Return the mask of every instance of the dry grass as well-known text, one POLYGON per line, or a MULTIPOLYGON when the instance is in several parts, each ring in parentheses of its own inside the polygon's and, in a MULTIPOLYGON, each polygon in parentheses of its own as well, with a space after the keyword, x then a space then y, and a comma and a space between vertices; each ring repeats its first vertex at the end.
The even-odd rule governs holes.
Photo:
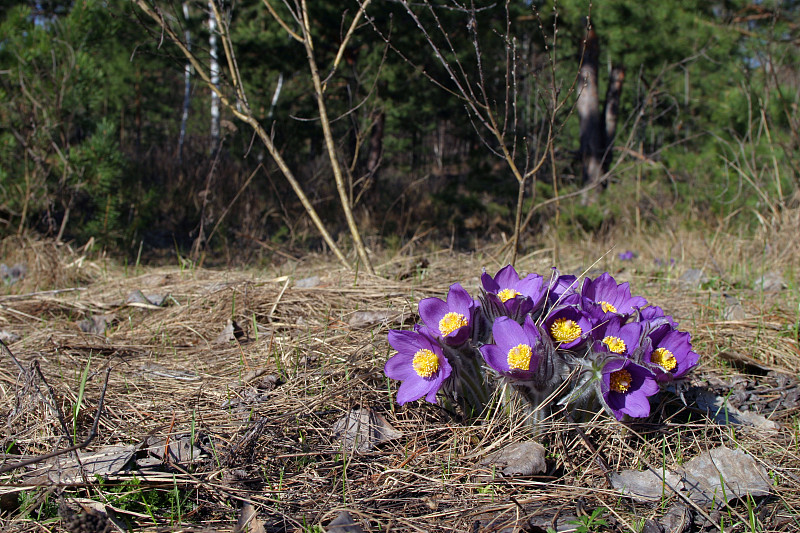
MULTIPOLYGON (((37 361, 68 426, 80 439, 88 435, 107 368, 111 370, 99 432, 90 449, 116 444, 140 444, 147 436, 179 440, 192 434, 207 455, 194 465, 165 465, 142 472, 118 472, 101 484, 90 477, 63 489, 67 499, 92 498, 127 512, 140 531, 202 527, 232 532, 243 501, 252 502, 267 531, 316 531, 345 508, 370 531, 498 531, 505 527, 525 528, 531 519, 573 516, 605 506, 609 530, 638 531, 644 518, 659 518, 678 497, 671 493, 655 505, 632 503, 607 485, 603 463, 615 470, 679 464, 719 444, 746 450, 767 468, 776 483, 775 495, 711 515, 707 525, 699 512, 695 530, 751 531, 750 510, 760 531, 796 531, 800 525, 800 441, 796 406, 775 409, 766 415, 783 426, 775 435, 717 424, 666 397, 649 420, 627 426, 601 415, 579 429, 557 417, 543 425, 542 440, 548 447, 548 473, 535 477, 504 478, 476 464, 487 452, 527 437, 517 423, 498 414, 467 425, 430 403, 398 407, 381 368, 391 353, 385 337, 389 329, 407 328, 414 322, 415 302, 426 296, 442 296, 453 281, 475 291, 482 266, 492 272, 502 265, 490 252, 468 255, 417 248, 380 266, 381 278, 343 271, 334 262, 283 266, 281 271, 217 271, 175 267, 128 272, 53 244, 14 240, 3 242, 4 263, 24 262, 30 267, 27 278, 0 296, 0 328, 22 337, 9 346, 26 371, 22 374, 4 354, 0 374, 4 464, 69 446, 61 424, 30 364, 37 361), (403 435, 365 454, 345 453, 330 427, 356 405, 372 407, 403 435), (81 332, 77 321, 98 314, 115 315, 105 335, 81 332), (129 293, 170 295, 163 308, 125 305, 129 293), (385 321, 365 326, 350 324, 355 312, 389 310, 385 321), (242 342, 214 342, 231 318, 243 328, 242 342), (73 422, 83 371, 89 367, 84 400, 73 422), (297 280, 319 275, 318 285, 300 289, 297 280), (277 386, 262 381, 265 374, 277 377, 277 386), (119 486, 134 494, 122 502, 119 486), (423 258, 430 263, 423 271, 414 268, 423 258)), ((779 388, 780 373, 754 377, 733 369, 719 354, 741 353, 793 377, 799 371, 797 250, 787 242, 745 239, 720 232, 707 239, 669 231, 658 238, 616 237, 618 249, 605 256, 609 243, 584 242, 558 249, 560 270, 603 269, 631 282, 634 291, 661 306, 693 334, 693 343, 703 360, 692 379, 695 384, 745 383, 755 408, 798 387, 794 378, 779 388), (753 282, 766 272, 780 272, 789 287, 773 294, 753 288, 753 282), (690 268, 703 268, 707 279, 700 287, 676 282, 690 268), (640 254, 633 262, 620 262, 615 255, 629 247, 640 254), (733 313, 731 296, 742 305, 733 313)), ((47 532, 61 527, 52 507, 41 503, 61 491, 41 482, 25 487, 34 465, 1 475, 4 500, 0 529, 47 532), (24 487, 23 507, 12 505, 24 487)), ((523 258, 516 267, 523 272, 544 272, 554 263, 554 250, 542 249, 523 258)))

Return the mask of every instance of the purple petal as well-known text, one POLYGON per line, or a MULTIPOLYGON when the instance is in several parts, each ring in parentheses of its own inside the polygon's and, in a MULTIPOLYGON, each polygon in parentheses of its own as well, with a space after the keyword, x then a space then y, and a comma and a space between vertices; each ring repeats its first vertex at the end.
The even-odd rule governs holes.
POLYGON ((494 344, 489 344, 481 347, 480 350, 487 364, 495 370, 502 373, 508 372, 510 370, 508 365, 507 356, 507 351, 502 350, 501 348, 494 344))
POLYGON ((650 405, 648 397, 638 391, 626 394, 624 400, 625 406, 621 410, 630 416, 640 418, 648 416, 650 413, 650 405))
POLYGON ((520 280, 519 275, 512 265, 510 264, 498 271, 495 277, 495 281, 499 286, 501 290, 507 288, 516 288, 520 280))
POLYGON ((488 273, 484 272, 481 277, 482 284, 484 289, 489 293, 495 293, 495 294, 501 290, 498 284, 488 273))
POLYGON ((618 334, 621 339, 625 342, 627 353, 632 353, 639 345, 641 340, 642 332, 641 324, 633 322, 625 325, 619 329, 618 334))
POLYGON ((658 393, 660 389, 658 382, 652 378, 647 378, 641 385, 638 390, 647 397, 652 396, 658 393))
POLYGON ((542 276, 535 274, 530 274, 518 282, 517 290, 523 294, 533 298, 536 297, 542 292, 543 280, 542 276))
POLYGON ((397 392, 397 400, 400 405, 419 399, 424 395, 429 392, 430 382, 416 375, 416 379, 412 377, 403 381, 397 392))
POLYGON ((445 302, 438 298, 433 297, 421 300, 418 307, 420 316, 424 322, 430 329, 440 335, 439 322, 443 316, 449 312, 449 308, 445 302))
POLYGON ((469 318, 468 312, 471 310, 474 300, 464 288, 460 284, 456 283, 451 286, 447 298, 447 306, 450 311, 459 312, 469 318))
POLYGON ((393 348, 399 352, 404 353, 402 352, 413 354, 417 352, 420 348, 420 334, 416 332, 403 330, 390 330, 388 334, 388 341, 393 348))
POLYGON ((621 307, 623 313, 628 314, 632 313, 635 309, 643 307, 647 305, 647 301, 644 297, 638 296, 630 297, 621 307))
POLYGON ((625 408, 625 398, 623 394, 613 391, 604 396, 607 404, 614 414, 618 420, 622 420, 623 416, 623 411, 625 408))
MULTIPOLYGON (((555 301, 561 297, 565 293, 574 291, 577 286, 577 277, 573 275, 559 275, 550 286, 551 300, 555 301)), ((557 272, 554 268, 554 271, 557 275, 557 272)))
POLYGON ((541 337, 540 329, 536 325, 532 318, 530 316, 526 316, 525 320, 522 327, 524 335, 527 339, 529 345, 533 347, 540 339, 541 337))
POLYGON ((414 353, 400 352, 388 360, 385 365, 384 370, 385 373, 389 378, 397 380, 405 380, 415 376, 419 377, 412 365, 414 353))
POLYGON ((525 342, 525 337, 522 326, 513 320, 507 317, 498 317, 495 321, 492 330, 494 336, 495 344, 507 353, 509 349, 514 347, 521 343, 525 342))
POLYGON ((604 366, 602 371, 604 375, 609 375, 614 372, 622 368, 627 364, 628 360, 621 358, 614 358, 607 362, 604 366))
POLYGON ((437 404, 438 402, 436 397, 440 388, 441 388, 441 384, 432 387, 431 388, 426 397, 426 401, 430 403, 437 404))

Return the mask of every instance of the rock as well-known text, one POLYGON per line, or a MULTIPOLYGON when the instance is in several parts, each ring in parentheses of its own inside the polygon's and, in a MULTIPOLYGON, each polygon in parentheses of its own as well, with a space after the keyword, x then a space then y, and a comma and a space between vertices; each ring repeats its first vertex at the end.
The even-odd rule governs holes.
POLYGON ((294 286, 296 288, 310 288, 317 287, 321 281, 319 276, 312 276, 310 277, 304 278, 297 281, 294 286))
POLYGON ((679 279, 679 283, 683 285, 688 287, 695 288, 699 286, 699 285, 708 281, 708 277, 704 275, 703 269, 689 269, 681 275, 679 279))
POLYGON ((240 325, 235 321, 228 319, 226 326, 220 334, 215 339, 212 343, 218 345, 223 344, 227 344, 233 341, 237 342, 244 336, 244 332, 240 325))
POLYGON ((333 521, 332 520, 325 530, 328 533, 364 533, 364 531, 360 525, 354 520, 348 511, 341 511, 333 521))
POLYGON ((746 319, 746 314, 744 309, 739 300, 734 297, 727 294, 723 295, 724 300, 723 319, 731 321, 740 321, 746 319))
POLYGON ((20 281, 24 278, 27 272, 27 268, 24 264, 18 263, 11 267, 4 264, 0 264, 0 280, 7 285, 11 285, 20 281))
POLYGON ((364 328, 383 323, 390 323, 397 313, 390 310, 381 310, 377 311, 357 311, 352 314, 351 315, 348 321, 349 325, 354 328, 364 328))
POLYGON ((5 330, 0 330, 0 340, 6 344, 10 344, 16 342, 22 338, 18 335, 14 333, 5 330))
POLYGON ((490 454, 478 463, 480 466, 492 466, 502 468, 501 472, 506 476, 521 475, 528 476, 546 472, 545 449, 541 444, 533 441, 523 441, 511 444, 495 452, 490 454))
POLYGON ((353 409, 334 423, 332 431, 334 437, 342 441, 344 449, 348 452, 355 452, 362 453, 370 451, 377 445, 400 437, 402 433, 391 426, 385 418, 368 407, 353 409))
MULTIPOLYGON (((691 387, 684 393, 684 397, 689 401, 693 400, 698 409, 706 412, 707 416, 719 424, 724 425, 734 424, 753 427, 758 430, 770 434, 778 433, 780 425, 756 413, 740 411, 730 404, 726 399, 700 387, 691 387)), ((733 383, 728 383, 727 386, 732 387, 733 383)))
POLYGON ((781 274, 774 271, 763 274, 754 284, 754 290, 761 290, 765 292, 778 292, 786 288, 787 286, 781 274))
POLYGON ((755 461, 751 456, 740 450, 735 450, 721 446, 703 453, 684 464, 684 484, 690 498, 697 503, 708 508, 718 508, 735 499, 750 496, 756 497, 768 495, 772 489, 766 469, 755 461))
POLYGON ((105 335, 106 330, 111 326, 116 319, 115 314, 104 314, 102 315, 92 315, 90 318, 79 321, 78 325, 82 332, 100 335, 105 335))
POLYGON ((692 515, 689 509, 683 503, 676 502, 669 508, 661 520, 661 524, 665 533, 683 533, 689 530, 693 525, 692 515))
POLYGON ((657 473, 651 470, 638 471, 634 470, 625 470, 618 473, 611 473, 610 478, 613 487, 624 494, 639 502, 652 502, 661 500, 665 496, 670 496, 674 491, 681 490, 681 480, 679 476, 668 470, 657 473))
POLYGON ((646 519, 640 533, 664 533, 664 529, 660 523, 650 519, 646 519))

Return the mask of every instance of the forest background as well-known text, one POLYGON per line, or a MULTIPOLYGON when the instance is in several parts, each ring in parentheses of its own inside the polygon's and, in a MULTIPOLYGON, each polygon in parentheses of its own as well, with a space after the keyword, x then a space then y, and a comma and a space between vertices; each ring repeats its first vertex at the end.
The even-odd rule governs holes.
POLYGON ((131 261, 176 252, 215 262, 278 260, 297 251, 329 249, 318 228, 327 228, 335 245, 350 253, 360 232, 369 247, 395 250, 421 237, 462 250, 512 239, 518 227, 520 250, 582 236, 687 229, 748 231, 777 223, 784 209, 796 206, 800 167, 795 157, 800 143, 798 18, 800 2, 667 0, 660 2, 562 0, 491 2, 377 0, 373 2, 271 1, 179 2, 106 0, 1 2, 0 17, 0 235, 34 233, 80 244, 90 241, 131 261), (600 176, 586 180, 577 97, 587 85, 580 72, 590 59, 584 46, 590 26, 597 34, 600 100, 614 73, 624 70, 614 137, 600 176), (316 228, 297 192, 298 188, 321 220, 316 228), (329 151, 323 122, 329 122, 333 153, 329 151), (313 64, 317 65, 322 85, 315 85, 313 64), (320 120, 322 100, 329 120, 320 120))

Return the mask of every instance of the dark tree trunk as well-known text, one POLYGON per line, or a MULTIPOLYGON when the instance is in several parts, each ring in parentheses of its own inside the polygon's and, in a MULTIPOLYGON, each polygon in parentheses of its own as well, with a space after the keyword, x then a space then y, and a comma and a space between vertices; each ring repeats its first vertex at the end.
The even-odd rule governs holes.
POLYGON ((385 112, 381 111, 376 116, 374 125, 370 136, 366 168, 367 174, 371 179, 375 177, 381 161, 383 153, 382 145, 384 133, 385 119, 385 112))
POLYGON ((594 29, 590 28, 585 39, 581 44, 581 66, 579 74, 577 109, 580 121, 580 150, 583 166, 582 176, 584 185, 598 185, 603 175, 610 167, 622 88, 625 74, 624 69, 619 67, 613 68, 610 74, 603 112, 600 112, 598 81, 599 59, 599 39, 594 29))
POLYGON ((606 139, 602 167, 604 172, 608 171, 612 157, 616 129, 622 88, 625 76, 625 70, 621 67, 616 67, 612 69, 609 78, 609 83, 606 96, 604 112, 605 128, 605 135, 606 139))
POLYGON ((605 150, 605 128, 603 124, 603 119, 600 113, 598 84, 599 40, 594 30, 590 29, 581 47, 581 53, 582 63, 579 71, 577 109, 580 121, 580 149, 583 165, 583 184, 592 184, 598 181, 602 173, 602 156, 605 150))

